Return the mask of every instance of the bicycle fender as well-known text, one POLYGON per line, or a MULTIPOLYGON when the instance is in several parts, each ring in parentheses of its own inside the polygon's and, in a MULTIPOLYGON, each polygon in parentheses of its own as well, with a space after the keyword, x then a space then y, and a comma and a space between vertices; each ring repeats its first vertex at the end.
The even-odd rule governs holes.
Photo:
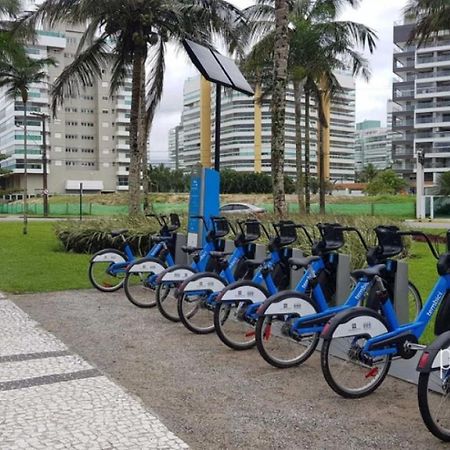
POLYGON ((133 273, 148 273, 159 274, 165 270, 165 266, 161 262, 161 261, 155 258, 143 258, 138 260, 128 267, 128 272, 133 273))
POLYGON ((333 338, 342 337, 363 335, 367 335, 371 337, 377 336, 388 332, 387 327, 382 317, 375 311, 369 308, 363 307, 354 307, 340 313, 333 317, 325 326, 322 332, 321 337, 325 340, 329 340, 333 338))
POLYGON ((440 368, 449 369, 450 367, 450 330, 440 335, 427 347, 425 349, 421 358, 420 359, 417 367, 417 371, 427 373, 440 368), (428 354, 428 359, 427 357, 425 364, 423 361, 424 354, 428 354))
POLYGON ((180 283, 185 280, 189 277, 196 273, 192 267, 188 265, 176 265, 170 267, 166 269, 158 275, 156 282, 158 284, 168 282, 175 282, 180 283))
POLYGON ((124 255, 119 254, 115 251, 112 250, 114 249, 105 249, 100 251, 93 255, 90 261, 91 262, 106 262, 117 263, 126 262, 124 255))
POLYGON ((305 296, 295 291, 284 291, 270 296, 259 309, 257 313, 261 315, 290 314, 297 314, 303 316, 311 315, 317 313, 316 309, 309 299, 305 296))
POLYGON ((217 298, 216 301, 244 301, 252 303, 260 302, 264 302, 270 295, 266 288, 254 282, 242 280, 243 281, 236 282, 229 285, 224 289, 222 291, 217 298))
POLYGON ((224 280, 218 275, 214 273, 210 272, 203 272, 201 273, 197 273, 192 275, 184 281, 179 287, 177 291, 178 295, 188 292, 193 291, 204 291, 219 292, 223 290, 226 285, 224 280))

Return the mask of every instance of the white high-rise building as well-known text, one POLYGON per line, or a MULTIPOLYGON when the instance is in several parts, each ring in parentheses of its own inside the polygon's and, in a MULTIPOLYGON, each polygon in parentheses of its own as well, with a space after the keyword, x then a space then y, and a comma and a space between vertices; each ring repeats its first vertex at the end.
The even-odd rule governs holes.
POLYGON ((381 122, 374 120, 367 120, 356 124, 355 164, 357 173, 361 171, 370 164, 379 170, 386 169, 392 165, 392 142, 389 129, 381 126, 381 122))
POLYGON ((402 109, 393 113, 393 129, 395 133, 393 147, 394 168, 415 185, 416 173, 415 155, 417 150, 422 150, 425 156, 425 182, 430 185, 435 184, 439 176, 450 169, 450 29, 439 32, 437 36, 427 41, 419 47, 407 43, 415 25, 406 18, 403 24, 394 26, 394 42, 396 46, 393 57, 393 67, 399 81, 393 83, 393 99, 402 109))
MULTIPOLYGON (((110 71, 105 68, 100 79, 80 91, 79 95, 65 98, 63 106, 58 108, 56 118, 51 117, 47 124, 47 155, 48 189, 50 193, 69 193, 78 190, 81 182, 85 191, 109 192, 128 189, 129 143, 129 128, 131 97, 131 83, 129 78, 114 96, 110 97, 110 71)), ((33 116, 33 112, 49 114, 50 95, 49 88, 64 68, 72 62, 75 56, 82 31, 68 26, 61 26, 50 29, 42 29, 37 32, 37 42, 27 47, 27 54, 32 58, 54 58, 56 65, 48 67, 45 82, 30 86, 27 119, 27 151, 28 191, 30 195, 41 192, 43 179, 42 142, 42 121, 33 116)), ((0 90, 0 153, 7 157, 1 163, 2 168, 10 170, 9 174, 0 177, 0 187, 14 193, 22 193, 24 177, 24 141, 23 114, 24 106, 20 98, 13 99, 7 96, 4 88, 0 90)))
MULTIPOLYGON (((253 172, 255 163, 254 138, 255 133, 254 102, 253 98, 235 91, 226 90, 222 96, 221 135, 221 167, 240 171, 253 172)), ((344 89, 331 101, 330 146, 330 179, 340 181, 353 181, 355 173, 354 158, 355 131, 355 91, 354 80, 350 75, 338 73, 337 76, 344 89)), ((200 77, 194 77, 186 80, 184 87, 184 100, 182 117, 179 131, 178 150, 175 149, 175 130, 169 132, 169 150, 172 160, 177 154, 179 167, 188 170, 200 162, 200 77)), ((286 113, 285 174, 294 177, 296 173, 295 156, 295 115, 293 89, 288 87, 286 113)), ((262 172, 271 172, 271 124, 270 95, 263 100, 262 107, 262 172)), ((317 173, 317 111, 313 100, 311 100, 311 152, 311 171, 314 177, 317 173)), ((212 110, 211 131, 212 145, 214 149, 214 106, 215 92, 212 88, 212 110)), ((304 142, 304 113, 302 122, 302 137, 304 142)), ((304 102, 301 107, 304 112, 304 102)))

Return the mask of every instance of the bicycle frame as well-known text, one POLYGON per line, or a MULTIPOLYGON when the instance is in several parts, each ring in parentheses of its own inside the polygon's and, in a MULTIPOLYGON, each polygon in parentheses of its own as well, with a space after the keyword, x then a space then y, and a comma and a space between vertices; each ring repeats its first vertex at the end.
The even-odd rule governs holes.
POLYGON ((440 305, 446 294, 450 289, 450 275, 445 275, 439 277, 428 297, 421 311, 415 321, 404 325, 399 324, 394 308, 390 299, 382 303, 382 310, 387 323, 391 331, 370 338, 365 344, 363 351, 373 357, 385 356, 390 354, 393 355, 397 353, 396 346, 383 349, 375 349, 371 350, 372 346, 385 340, 398 337, 401 334, 409 334, 413 335, 418 339, 420 338, 431 319, 434 313, 440 305))
MULTIPOLYGON (((126 270, 127 266, 131 263, 137 260, 131 249, 130 245, 127 242, 124 247, 124 252, 127 258, 125 262, 116 263, 112 263, 108 270, 111 275, 116 275, 126 270)), ((146 258, 153 257, 157 257, 161 251, 165 248, 165 244, 161 242, 154 244, 145 256, 146 258)), ((174 261, 172 255, 168 251, 165 259, 168 265, 173 265, 174 261)))

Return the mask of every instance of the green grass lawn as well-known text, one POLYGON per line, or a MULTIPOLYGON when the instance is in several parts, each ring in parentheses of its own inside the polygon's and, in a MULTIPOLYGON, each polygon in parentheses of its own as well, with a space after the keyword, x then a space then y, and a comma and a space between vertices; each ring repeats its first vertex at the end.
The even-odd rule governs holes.
MULTIPOLYGON (((91 287, 87 274, 89 255, 69 253, 64 252, 54 233, 52 223, 44 222, 29 222, 29 235, 22 235, 22 222, 1 222, 0 227, 0 235, 2 247, 0 265, 0 291, 12 293, 46 292, 91 287)), ((418 287, 424 303, 437 277, 436 268, 436 261, 428 250, 426 244, 413 242, 409 261, 409 278, 418 287)), ((433 341, 434 319, 427 329, 421 341, 427 343, 433 341)), ((441 234, 444 230, 435 230, 435 234, 441 234)), ((444 245, 440 245, 440 251, 444 252, 444 245)))
POLYGON ((0 227, 0 243, 1 247, 0 272, 0 291, 13 293, 42 292, 91 287, 87 275, 89 255, 65 253, 57 240, 51 223, 29 222, 29 232, 26 236, 22 234, 22 223, 16 222, 1 222, 0 227))

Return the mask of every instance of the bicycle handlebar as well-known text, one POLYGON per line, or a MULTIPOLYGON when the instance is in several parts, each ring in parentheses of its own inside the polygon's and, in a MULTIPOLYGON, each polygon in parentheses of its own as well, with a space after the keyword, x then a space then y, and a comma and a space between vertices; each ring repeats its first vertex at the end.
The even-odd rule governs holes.
POLYGON ((360 231, 357 228, 353 227, 342 227, 344 232, 345 231, 350 232, 354 232, 358 235, 359 239, 361 242, 366 251, 368 251, 368 246, 360 231))
POLYGON ((190 216, 190 218, 194 219, 198 219, 202 220, 204 227, 206 231, 209 231, 209 228, 204 217, 205 216, 197 215, 193 215, 195 216, 190 216))
POLYGON ((426 241, 430 249, 433 256, 437 259, 440 257, 436 250, 433 246, 429 238, 425 233, 418 231, 398 231, 397 234, 401 236, 422 236, 426 241))

